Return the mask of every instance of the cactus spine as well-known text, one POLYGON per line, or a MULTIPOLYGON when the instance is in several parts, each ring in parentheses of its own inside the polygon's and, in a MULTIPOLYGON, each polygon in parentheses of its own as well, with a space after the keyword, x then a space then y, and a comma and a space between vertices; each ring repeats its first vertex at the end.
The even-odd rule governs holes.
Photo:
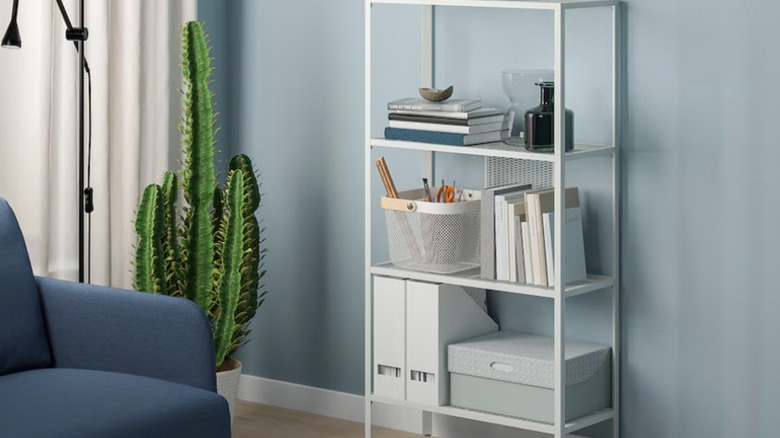
POLYGON ((261 278, 266 274, 261 269, 267 248, 262 248, 261 230, 255 214, 260 204, 261 197, 256 175, 250 159, 245 155, 237 155, 230 162, 227 184, 224 189, 217 184, 214 165, 214 138, 215 118, 209 82, 212 71, 209 46, 200 22, 188 22, 182 30, 182 57, 184 113, 180 130, 182 134, 185 157, 181 174, 185 205, 180 209, 178 202, 179 186, 177 176, 171 172, 164 173, 162 186, 153 183, 145 189, 139 205, 135 224, 138 237, 135 258, 135 285, 138 290, 188 298, 200 305, 212 320, 217 368, 244 343, 249 332, 248 325, 266 293, 258 293, 261 278))

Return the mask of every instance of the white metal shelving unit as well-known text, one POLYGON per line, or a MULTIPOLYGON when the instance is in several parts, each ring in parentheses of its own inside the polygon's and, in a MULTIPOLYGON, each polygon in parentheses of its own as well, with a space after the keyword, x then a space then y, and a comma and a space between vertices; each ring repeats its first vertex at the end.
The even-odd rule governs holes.
POLYGON ((365 11, 365 228, 365 437, 371 437, 371 407, 373 403, 382 403, 422 410, 424 434, 432 433, 432 413, 469 419, 550 434, 557 438, 564 438, 569 434, 604 421, 612 420, 614 438, 619 438, 619 340, 619 212, 619 126, 618 97, 619 14, 620 0, 366 0, 365 11), (388 140, 371 137, 372 122, 371 75, 372 8, 374 4, 418 5, 422 7, 423 25, 422 43, 423 51, 422 85, 433 86, 433 7, 440 6, 475 8, 501 8, 551 11, 554 16, 554 78, 556 93, 555 118, 555 152, 551 154, 534 153, 497 143, 465 147, 388 140), (378 275, 471 287, 551 299, 554 303, 555 374, 554 423, 543 423, 447 406, 421 405, 374 396, 372 377, 372 278, 378 275), (480 278, 478 270, 451 275, 442 275, 402 269, 387 263, 372 265, 371 248, 372 201, 371 182, 374 169, 371 152, 373 148, 390 148, 423 151, 423 176, 433 180, 433 153, 447 153, 486 157, 486 174, 492 165, 511 168, 514 175, 522 175, 522 181, 545 182, 555 189, 555 213, 554 234, 562 237, 555 241, 555 271, 555 287, 542 287, 480 278), (611 145, 576 145, 574 151, 564 153, 561 144, 565 131, 563 111, 565 107, 565 46, 564 42, 566 11, 581 8, 610 8, 612 13, 612 120, 611 145), (589 275, 585 281, 562 285, 562 248, 565 237, 562 225, 563 210, 566 163, 592 157, 610 157, 612 161, 612 276, 589 275), (569 422, 565 421, 565 387, 564 348, 565 330, 564 317, 567 298, 609 288, 612 293, 612 407, 569 422))

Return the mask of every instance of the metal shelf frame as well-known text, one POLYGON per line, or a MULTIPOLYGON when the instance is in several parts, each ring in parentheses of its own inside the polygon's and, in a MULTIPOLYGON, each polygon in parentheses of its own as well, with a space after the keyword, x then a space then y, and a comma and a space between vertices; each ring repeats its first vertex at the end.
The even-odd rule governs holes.
MULTIPOLYGON (((555 156, 551 153, 533 152, 507 145, 502 142, 488 143, 465 147, 405 141, 389 140, 382 138, 371 139, 371 146, 397 149, 416 150, 426 152, 433 152, 492 157, 548 162, 555 163, 555 156)), ((611 146, 577 144, 573 150, 564 154, 564 158, 566 162, 599 156, 610 156, 615 153, 615 148, 611 146)))
MULTIPOLYGON (((435 413, 517 428, 525 430, 550 434, 555 433, 553 424, 495 414, 449 406, 430 406, 404 401, 400 401, 376 396, 372 396, 372 401, 396 406, 429 411, 435 413)), ((607 408, 565 423, 566 433, 569 434, 601 422, 614 418, 615 411, 611 408, 607 408)))
POLYGON ((620 1, 614 0, 365 0, 365 7, 365 254, 365 437, 371 438, 372 403, 383 403, 423 410, 423 434, 431 435, 433 413, 465 418, 550 434, 556 438, 563 438, 574 431, 605 421, 612 420, 614 438, 620 437, 620 387, 619 252, 620 172, 619 137, 619 69, 620 1), (393 141, 371 137, 372 31, 372 8, 374 4, 419 5, 422 9, 423 29, 421 41, 423 55, 422 86, 433 86, 433 11, 435 6, 550 10, 554 16, 554 78, 556 94, 554 135, 556 147, 553 154, 541 154, 514 149, 498 144, 457 147, 420 143, 393 141), (446 406, 426 406, 374 397, 372 389, 372 279, 373 275, 381 275, 458 285, 547 298, 554 300, 554 423, 547 424, 446 406), (552 185, 555 189, 555 219, 554 224, 555 244, 555 287, 545 288, 514 283, 484 280, 473 273, 439 275, 400 269, 387 264, 373 265, 371 261, 372 199, 371 185, 373 166, 371 148, 394 148, 423 151, 422 176, 433 180, 433 164, 434 152, 550 162, 553 167, 552 185), (567 9, 610 7, 612 15, 612 112, 611 145, 577 145, 572 152, 564 153, 561 139, 565 138, 564 110, 565 106, 565 23, 567 9), (562 286, 564 228, 562 222, 564 208, 565 166, 567 162, 597 156, 610 156, 612 163, 612 276, 589 276, 586 281, 562 286), (601 289, 610 289, 612 301, 612 408, 566 423, 565 411, 566 398, 565 383, 565 304, 568 298, 601 289))
MULTIPOLYGON (((479 269, 470 270, 454 274, 437 274, 405 269, 396 267, 390 263, 385 263, 371 266, 371 275, 377 275, 414 280, 433 283, 441 283, 508 293, 552 299, 556 297, 554 287, 546 287, 506 281, 481 279, 479 269)), ((614 286, 613 278, 609 276, 589 275, 586 280, 567 284, 563 293, 563 298, 570 298, 591 292, 602 290, 614 286)))

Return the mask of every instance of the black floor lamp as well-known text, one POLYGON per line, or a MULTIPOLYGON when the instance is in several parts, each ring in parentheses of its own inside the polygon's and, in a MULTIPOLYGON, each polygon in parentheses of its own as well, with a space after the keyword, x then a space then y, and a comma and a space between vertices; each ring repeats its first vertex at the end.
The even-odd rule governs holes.
MULTIPOLYGON (((89 214, 94 210, 93 197, 93 190, 90 185, 91 173, 89 164, 91 156, 91 73, 84 52, 84 44, 88 37, 88 31, 84 24, 84 0, 79 0, 79 22, 82 27, 74 27, 61 0, 55 0, 66 25, 66 39, 74 42, 79 57, 78 100, 79 118, 78 122, 79 164, 78 168, 79 190, 79 265, 78 280, 83 283, 85 279, 90 280, 89 269, 85 269, 85 215, 89 214), (84 81, 85 72, 89 79, 90 117, 90 129, 88 159, 86 179, 84 166, 85 158, 85 140, 84 81)), ((11 21, 2 40, 2 48, 20 49, 22 44, 17 21, 18 7, 19 0, 14 0, 11 21)))

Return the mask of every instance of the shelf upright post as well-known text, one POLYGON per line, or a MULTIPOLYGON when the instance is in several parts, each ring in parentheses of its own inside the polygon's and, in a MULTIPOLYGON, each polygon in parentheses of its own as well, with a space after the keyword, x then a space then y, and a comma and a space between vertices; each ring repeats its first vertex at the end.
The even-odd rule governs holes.
POLYGON ((565 169, 564 154, 566 134, 565 113, 565 19, 565 8, 560 4, 556 4, 554 10, 554 98, 555 102, 554 113, 554 171, 553 179, 555 210, 554 231, 555 238, 554 253, 554 370, 555 375, 554 386, 554 438, 566 438, 566 428, 565 399, 566 394, 565 359, 565 287, 562 274, 564 270, 562 252, 563 244, 566 237, 562 226, 565 212, 564 198, 565 182, 565 169))
POLYGON ((613 278, 612 295, 613 314, 612 321, 612 382, 613 438, 619 438, 620 434, 620 306, 620 193, 620 127, 621 120, 620 115, 620 70, 621 66, 620 57, 620 1, 612 7, 612 128, 612 144, 614 151, 612 158, 613 162, 612 183, 612 219, 613 225, 612 246, 612 273, 613 278))
POLYGON ((372 406, 372 373, 373 369, 372 358, 372 302, 371 245, 371 171, 372 167, 371 126, 371 34, 372 0, 364 0, 364 7, 365 44, 364 51, 364 99, 364 146, 365 162, 364 169, 365 175, 364 198, 365 219, 364 228, 365 250, 364 258, 365 286, 364 284, 365 319, 365 380, 364 384, 365 402, 364 424, 365 428, 364 437, 371 438, 372 420, 371 416, 372 406))
MULTIPOLYGON (((434 5, 421 5, 422 14, 422 87, 434 87, 434 21, 434 5)), ((423 158, 422 177, 426 178, 433 184, 435 183, 434 164, 434 152, 425 150, 422 154, 423 158)))
MULTIPOLYGON (((421 5, 422 25, 422 87, 434 87, 434 6, 432 5, 421 5)), ((422 153, 422 176, 430 181, 432 185, 435 184, 434 163, 434 151, 426 151, 422 153)), ((426 436, 431 436, 433 427, 433 413, 429 411, 422 411, 422 433, 426 436)))

